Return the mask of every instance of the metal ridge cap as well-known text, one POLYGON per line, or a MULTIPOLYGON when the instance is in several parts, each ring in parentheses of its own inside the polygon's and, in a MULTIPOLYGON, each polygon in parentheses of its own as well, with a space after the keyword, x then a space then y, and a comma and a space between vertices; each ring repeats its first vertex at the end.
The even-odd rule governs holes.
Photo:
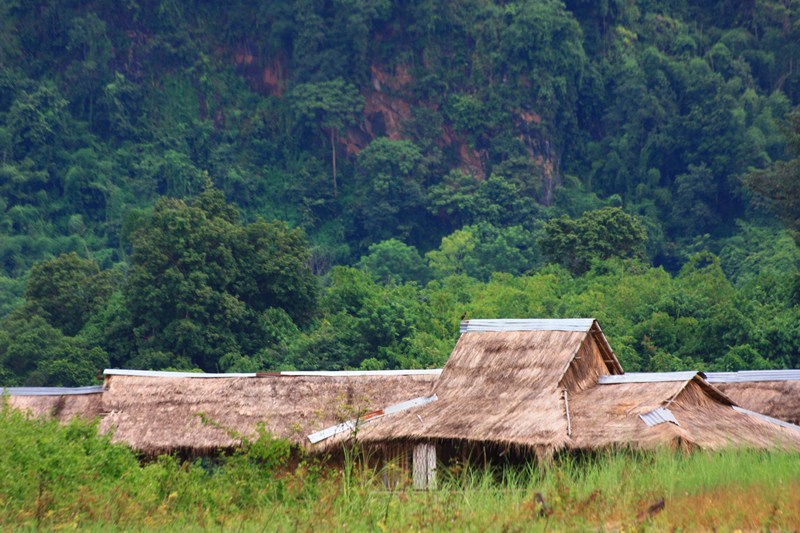
MULTIPOLYGON (((272 375, 283 377, 360 377, 365 376, 378 377, 422 375, 440 375, 443 369, 411 369, 409 370, 384 370, 362 371, 358 370, 348 371, 286 371, 276 372, 272 375)), ((122 369, 105 369, 103 375, 111 376, 146 377, 169 378, 203 378, 207 379, 220 378, 256 378, 261 373, 205 373, 139 370, 122 369)))
POLYGON ((800 426, 760 413, 740 407, 736 405, 733 405, 732 408, 736 411, 777 425, 783 427, 800 431, 800 426))
POLYGON ((7 393, 11 396, 52 396, 75 395, 80 395, 97 394, 103 392, 103 385, 96 386, 72 387, 2 387, 2 393, 7 393))
POLYGON ((642 373, 628 373, 617 375, 610 375, 600 376, 598 380, 598 384, 603 385, 607 385, 629 383, 644 383, 667 382, 677 382, 688 381, 699 375, 703 374, 697 371, 681 371, 679 372, 664 372, 642 373))
POLYGON ((769 381, 800 381, 800 369, 784 369, 782 370, 758 370, 727 372, 710 372, 706 373, 707 379, 710 383, 739 383, 769 381))
POLYGON ((169 371, 134 370, 132 369, 105 369, 102 375, 109 376, 149 377, 180 378, 229 378, 256 377, 256 373, 211 373, 191 372, 169 371))
POLYGON ((595 318, 570 318, 566 319, 474 319, 461 321, 460 329, 460 333, 473 332, 532 331, 583 331, 588 332, 595 322, 595 318))

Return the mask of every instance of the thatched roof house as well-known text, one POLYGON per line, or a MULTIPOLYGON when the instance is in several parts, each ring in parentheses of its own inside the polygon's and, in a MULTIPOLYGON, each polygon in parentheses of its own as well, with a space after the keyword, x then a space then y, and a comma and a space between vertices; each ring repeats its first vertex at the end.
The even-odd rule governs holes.
POLYGON ((597 322, 592 319, 567 320, 500 320, 468 321, 463 324, 461 337, 432 390, 437 401, 363 425, 358 439, 366 444, 392 441, 447 440, 497 444, 528 449, 540 455, 549 453, 568 446, 570 440, 566 408, 571 396, 594 386, 601 375, 622 374, 622 369, 597 322))
MULTIPOLYGON (((412 449, 416 485, 427 486, 433 478, 437 446, 499 448, 514 452, 524 449, 541 457, 562 449, 593 449, 618 446, 648 448, 663 446, 715 449, 727 446, 800 449, 800 428, 741 408, 696 372, 656 374, 625 374, 596 321, 589 319, 566 320, 489 320, 464 322, 461 337, 432 390, 431 401, 358 423, 358 441, 391 451, 392 457, 408 457, 412 449)), ((323 448, 342 444, 353 426, 341 425, 308 436, 323 448)))
POLYGON ((792 428, 773 419, 739 408, 726 396, 707 382, 701 372, 673 372, 669 373, 634 373, 617 376, 602 376, 597 385, 576 395, 570 403, 572 414, 572 437, 569 443, 569 448, 582 449, 616 446, 629 446, 637 448, 653 448, 666 445, 677 448, 719 449, 729 446, 740 446, 760 448, 784 447, 800 450, 800 428, 792 428))
POLYGON ((107 370, 103 398, 103 409, 106 413, 101 423, 101 431, 113 431, 113 439, 149 454, 176 451, 200 454, 236 447, 244 436, 253 437, 259 424, 275 436, 285 438, 302 445, 307 445, 306 435, 314 430, 352 418, 387 405, 428 393, 439 371, 295 372, 252 374, 208 374, 107 370))
POLYGON ((800 370, 775 370, 767 371, 711 372, 706 374, 709 382, 722 391, 740 406, 757 412, 795 424, 800 424, 800 370))
POLYGON ((92 386, 88 387, 15 387, 2 389, 3 393, 8 395, 9 406, 28 412, 34 416, 49 416, 54 417, 61 421, 67 421, 75 417, 90 419, 97 417, 102 411, 102 394, 103 390, 101 386, 92 386))

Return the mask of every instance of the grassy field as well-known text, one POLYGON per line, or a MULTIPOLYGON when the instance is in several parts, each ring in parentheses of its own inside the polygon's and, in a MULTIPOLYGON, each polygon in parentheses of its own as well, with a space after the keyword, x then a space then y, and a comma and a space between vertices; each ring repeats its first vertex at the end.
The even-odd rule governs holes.
POLYGON ((607 452, 589 457, 561 456, 545 471, 532 466, 511 469, 443 471, 439 488, 425 493, 407 488, 389 491, 382 488, 380 472, 359 468, 356 461, 348 461, 344 469, 333 469, 291 452, 289 444, 264 437, 250 443, 243 452, 217 460, 182 462, 167 456, 143 463, 131 452, 98 435, 94 425, 76 422, 63 427, 52 421, 33 420, 4 407, 0 411, 0 526, 4 529, 63 529, 117 530, 214 529, 256 531, 425 531, 458 531, 691 530, 744 531, 759 530, 794 531, 800 524, 800 458, 797 454, 738 451, 686 455, 665 451, 655 453, 607 452))

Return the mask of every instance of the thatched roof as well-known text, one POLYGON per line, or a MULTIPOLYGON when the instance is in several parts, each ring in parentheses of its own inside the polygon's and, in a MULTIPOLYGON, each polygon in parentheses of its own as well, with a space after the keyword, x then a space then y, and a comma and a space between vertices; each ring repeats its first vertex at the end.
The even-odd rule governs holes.
POLYGON ((506 321, 481 321, 478 327, 473 320, 467 325, 433 390, 438 399, 424 406, 386 417, 362 427, 359 440, 370 443, 392 440, 423 439, 447 439, 478 442, 487 442, 530 448, 544 453, 567 446, 569 440, 562 393, 564 388, 574 393, 592 386, 600 376, 621 372, 621 368, 596 322, 592 320, 517 321, 509 326, 506 321))
POLYGON ((102 412, 102 387, 88 387, 68 388, 58 387, 46 388, 21 387, 3 389, 4 394, 8 394, 9 406, 28 412, 34 416, 50 416, 62 421, 67 421, 76 417, 91 419, 96 417, 102 412))
POLYGON ((777 371, 748 371, 708 373, 708 380, 727 395, 739 405, 748 409, 795 424, 800 424, 800 370, 779 370, 777 371))
POLYGON ((179 373, 116 372, 107 370, 103 407, 107 413, 101 423, 101 430, 113 432, 113 439, 149 454, 178 450, 201 453, 238 446, 242 436, 254 436, 259 422, 275 436, 286 438, 298 444, 307 445, 306 434, 383 406, 428 393, 438 371, 404 373, 386 372, 264 374, 247 374, 234 377, 179 373))
MULTIPOLYGON (((402 440, 439 440, 464 441, 526 448, 546 454, 559 449, 592 449, 614 446, 649 448, 665 445, 714 449, 732 445, 762 448, 781 446, 800 451, 800 429, 738 408, 731 399, 708 383, 702 373, 692 372, 638 374, 624 374, 595 321, 570 321, 563 327, 562 321, 528 321, 506 321, 475 321, 462 325, 462 336, 432 391, 437 401, 359 425, 358 440, 368 444, 402 440)), ((337 445, 348 436, 340 435, 321 446, 337 445)))
POLYGON ((784 447, 800 451, 800 428, 783 427, 762 417, 751 415, 736 409, 732 401, 706 381, 700 372, 679 373, 631 374, 600 379, 599 384, 570 398, 571 426, 572 437, 568 447, 579 449, 620 446, 651 448, 667 445, 675 447, 697 447, 705 449, 717 449, 729 446, 740 446, 761 448, 784 447))

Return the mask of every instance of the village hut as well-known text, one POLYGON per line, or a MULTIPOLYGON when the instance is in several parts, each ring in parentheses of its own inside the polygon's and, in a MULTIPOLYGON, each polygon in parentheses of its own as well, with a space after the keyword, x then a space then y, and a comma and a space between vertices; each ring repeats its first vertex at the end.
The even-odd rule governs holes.
POLYGON ((740 406, 782 420, 795 424, 800 424, 800 370, 770 370, 764 371, 712 372, 706 373, 708 381, 724 393, 740 406))
MULTIPOLYGON (((800 451, 800 428, 741 409, 696 372, 659 374, 624 374, 598 323, 592 319, 562 320, 486 320, 465 322, 455 349, 433 387, 431 397, 420 406, 408 406, 357 423, 357 439, 367 447, 381 451, 387 463, 411 466, 415 486, 426 487, 435 482, 436 463, 453 457, 455 451, 511 457, 523 453, 545 459, 560 449, 591 450, 612 447, 653 448, 663 446, 716 449, 725 446, 772 447, 777 445, 800 451)), ((338 446, 352 434, 352 425, 342 424, 308 436, 321 447, 338 446)))
MULTIPOLYGON (((623 373, 621 367, 597 322, 592 319, 564 319, 560 320, 473 320, 462 323, 462 333, 431 393, 436 399, 423 405, 374 419, 360 426, 357 439, 365 444, 380 447, 389 460, 407 464, 409 455, 413 455, 414 478, 417 486, 426 486, 435 478, 433 471, 437 462, 436 443, 444 454, 472 452, 474 444, 488 445, 508 450, 525 450, 543 458, 569 445, 567 408, 571 396, 595 385, 600 376, 623 373)), ((339 426, 343 433, 335 437, 329 434, 317 446, 337 446, 348 433, 346 426, 339 426)), ((316 434, 309 437, 313 441, 320 436, 316 434)))
POLYGON ((314 430, 353 418, 359 418, 380 407, 428 393, 440 370, 251 373, 247 374, 210 374, 116 370, 105 370, 102 431, 111 431, 114 441, 124 443, 146 454, 177 452, 189 455, 203 455, 239 446, 243 437, 256 437, 260 425, 273 436, 284 438, 303 446, 309 445, 304 436, 314 430))
POLYGON ((8 396, 8 405, 37 417, 54 417, 60 421, 65 422, 77 417, 88 419, 96 418, 102 412, 102 386, 90 386, 88 387, 18 387, 4 388, 2 392, 8 396))
POLYGON ((570 403, 571 415, 571 436, 569 447, 573 449, 592 449, 614 447, 649 449, 666 446, 684 449, 698 448, 715 450, 726 447, 781 448, 800 450, 800 428, 738 407, 733 401, 706 381, 702 373, 690 372, 638 373, 600 377, 596 386, 576 394, 570 403))

